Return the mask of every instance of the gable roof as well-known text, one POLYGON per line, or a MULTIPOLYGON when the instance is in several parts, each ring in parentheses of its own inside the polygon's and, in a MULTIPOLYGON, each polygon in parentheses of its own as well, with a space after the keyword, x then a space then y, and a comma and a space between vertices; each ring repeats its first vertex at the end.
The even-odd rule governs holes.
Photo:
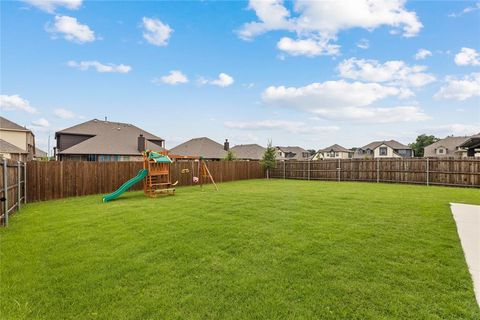
POLYGON ((237 145, 229 149, 234 153, 237 158, 241 159, 245 159, 258 160, 262 159, 265 152, 266 148, 263 147, 257 144, 247 144, 243 145, 237 145))
POLYGON ((169 150, 170 155, 191 156, 202 157, 210 159, 221 159, 226 157, 227 153, 224 149, 223 145, 210 139, 206 137, 202 137, 198 138, 194 138, 183 143, 169 150))
POLYGON ((471 148, 478 148, 480 145, 480 133, 479 133, 466 138, 468 139, 462 143, 460 147, 471 148))
POLYGON ((0 139, 0 153, 4 153, 21 154, 28 154, 28 152, 2 139, 0 139))
POLYGON ((30 130, 17 124, 1 116, 0 117, 0 129, 12 130, 19 131, 26 131, 26 132, 30 131, 30 130))
POLYGON ((91 135, 92 137, 68 148, 64 150, 59 151, 58 154, 95 154, 118 155, 138 155, 142 153, 138 151, 138 138, 141 133, 146 138, 147 144, 146 148, 158 151, 164 150, 160 146, 149 142, 154 141, 163 141, 163 139, 135 126, 131 124, 106 121, 102 121, 97 119, 94 119, 75 126, 56 132, 56 137, 62 134, 91 135))
POLYGON ((429 156, 437 156, 436 152, 435 150, 442 147, 447 149, 446 155, 447 154, 453 154, 457 149, 457 148, 469 139, 469 137, 456 137, 450 136, 435 142, 429 145, 424 148, 424 156, 428 157, 429 156))
POLYGON ((328 152, 332 151, 337 152, 349 152, 351 151, 337 144, 335 144, 333 145, 323 149, 319 150, 321 152, 328 152))
POLYGON ((385 145, 386 145, 393 149, 411 149, 410 147, 403 144, 395 140, 391 140, 387 141, 375 141, 368 144, 360 148, 361 149, 366 150, 364 149, 369 149, 373 150, 378 147, 384 144, 385 145))
POLYGON ((308 151, 300 147, 296 146, 277 146, 275 147, 285 153, 291 153, 296 154, 292 157, 288 157, 284 158, 277 157, 277 159, 290 159, 301 160, 306 159, 310 156, 304 157, 303 158, 303 153, 307 152, 308 154, 308 151))
POLYGON ((35 157, 47 157, 47 152, 44 151, 36 147, 35 148, 35 157))

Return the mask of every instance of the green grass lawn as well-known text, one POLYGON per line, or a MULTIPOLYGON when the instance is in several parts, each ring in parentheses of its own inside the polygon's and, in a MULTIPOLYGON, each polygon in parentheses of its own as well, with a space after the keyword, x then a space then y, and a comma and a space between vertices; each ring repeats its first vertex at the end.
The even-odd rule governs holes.
POLYGON ((218 193, 209 185, 204 193, 197 187, 179 188, 175 197, 151 199, 138 192, 129 193, 115 201, 103 204, 99 195, 26 205, 22 212, 11 218, 9 228, 1 230, 1 253, 0 310, 2 319, 344 319, 480 319, 480 312, 474 298, 473 288, 449 206, 449 202, 480 204, 479 190, 387 184, 280 180, 252 180, 220 184, 218 193))

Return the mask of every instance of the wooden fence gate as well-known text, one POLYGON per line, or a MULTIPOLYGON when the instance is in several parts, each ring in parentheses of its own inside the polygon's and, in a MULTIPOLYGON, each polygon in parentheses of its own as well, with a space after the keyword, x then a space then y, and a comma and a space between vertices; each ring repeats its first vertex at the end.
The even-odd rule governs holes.
POLYGON ((20 209, 22 202, 26 203, 27 198, 26 197, 26 163, 18 161, 9 160, 4 158, 1 165, 0 170, 1 175, 0 180, 1 207, 0 210, 0 224, 7 227, 8 223, 9 215, 20 209))

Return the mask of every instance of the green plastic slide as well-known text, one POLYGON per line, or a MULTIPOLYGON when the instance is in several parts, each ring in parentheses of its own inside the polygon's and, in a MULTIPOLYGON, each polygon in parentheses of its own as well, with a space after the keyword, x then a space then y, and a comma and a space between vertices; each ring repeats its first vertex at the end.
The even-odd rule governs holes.
POLYGON ((124 183, 120 188, 113 192, 103 197, 103 202, 107 202, 114 199, 118 197, 126 191, 135 184, 141 181, 147 176, 148 172, 149 171, 145 169, 141 169, 138 174, 133 178, 124 183))

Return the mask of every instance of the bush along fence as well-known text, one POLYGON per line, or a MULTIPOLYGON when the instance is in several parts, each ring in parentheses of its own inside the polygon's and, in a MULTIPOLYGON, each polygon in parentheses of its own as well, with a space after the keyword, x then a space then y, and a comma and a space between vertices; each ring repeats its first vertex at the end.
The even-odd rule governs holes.
POLYGON ((355 181, 400 183, 449 186, 480 187, 480 159, 471 158, 459 159, 421 158, 397 159, 346 159, 315 161, 278 161, 275 169, 270 171, 270 177, 275 178, 313 180, 355 181))
POLYGON ((4 226, 8 226, 9 215, 10 215, 21 208, 21 204, 27 202, 26 193, 26 187, 27 183, 26 179, 26 164, 22 162, 9 160, 5 158, 1 160, 0 173, 0 198, 1 202, 0 215, 0 224, 4 226))
MULTIPOLYGON (((109 193, 120 187, 124 182, 137 175, 138 171, 143 168, 142 162, 98 162, 76 161, 57 161, 43 162, 33 161, 27 163, 27 194, 29 202, 44 201, 68 197, 109 193)), ((238 180, 264 178, 264 172, 259 161, 206 161, 211 174, 216 182, 222 182, 238 180)), ((193 185, 193 176, 198 176, 198 162, 192 161, 177 161, 170 166, 172 182, 178 181, 178 186, 184 186, 193 185)), ((141 190, 143 187, 142 183, 137 183, 130 190, 141 190)))

